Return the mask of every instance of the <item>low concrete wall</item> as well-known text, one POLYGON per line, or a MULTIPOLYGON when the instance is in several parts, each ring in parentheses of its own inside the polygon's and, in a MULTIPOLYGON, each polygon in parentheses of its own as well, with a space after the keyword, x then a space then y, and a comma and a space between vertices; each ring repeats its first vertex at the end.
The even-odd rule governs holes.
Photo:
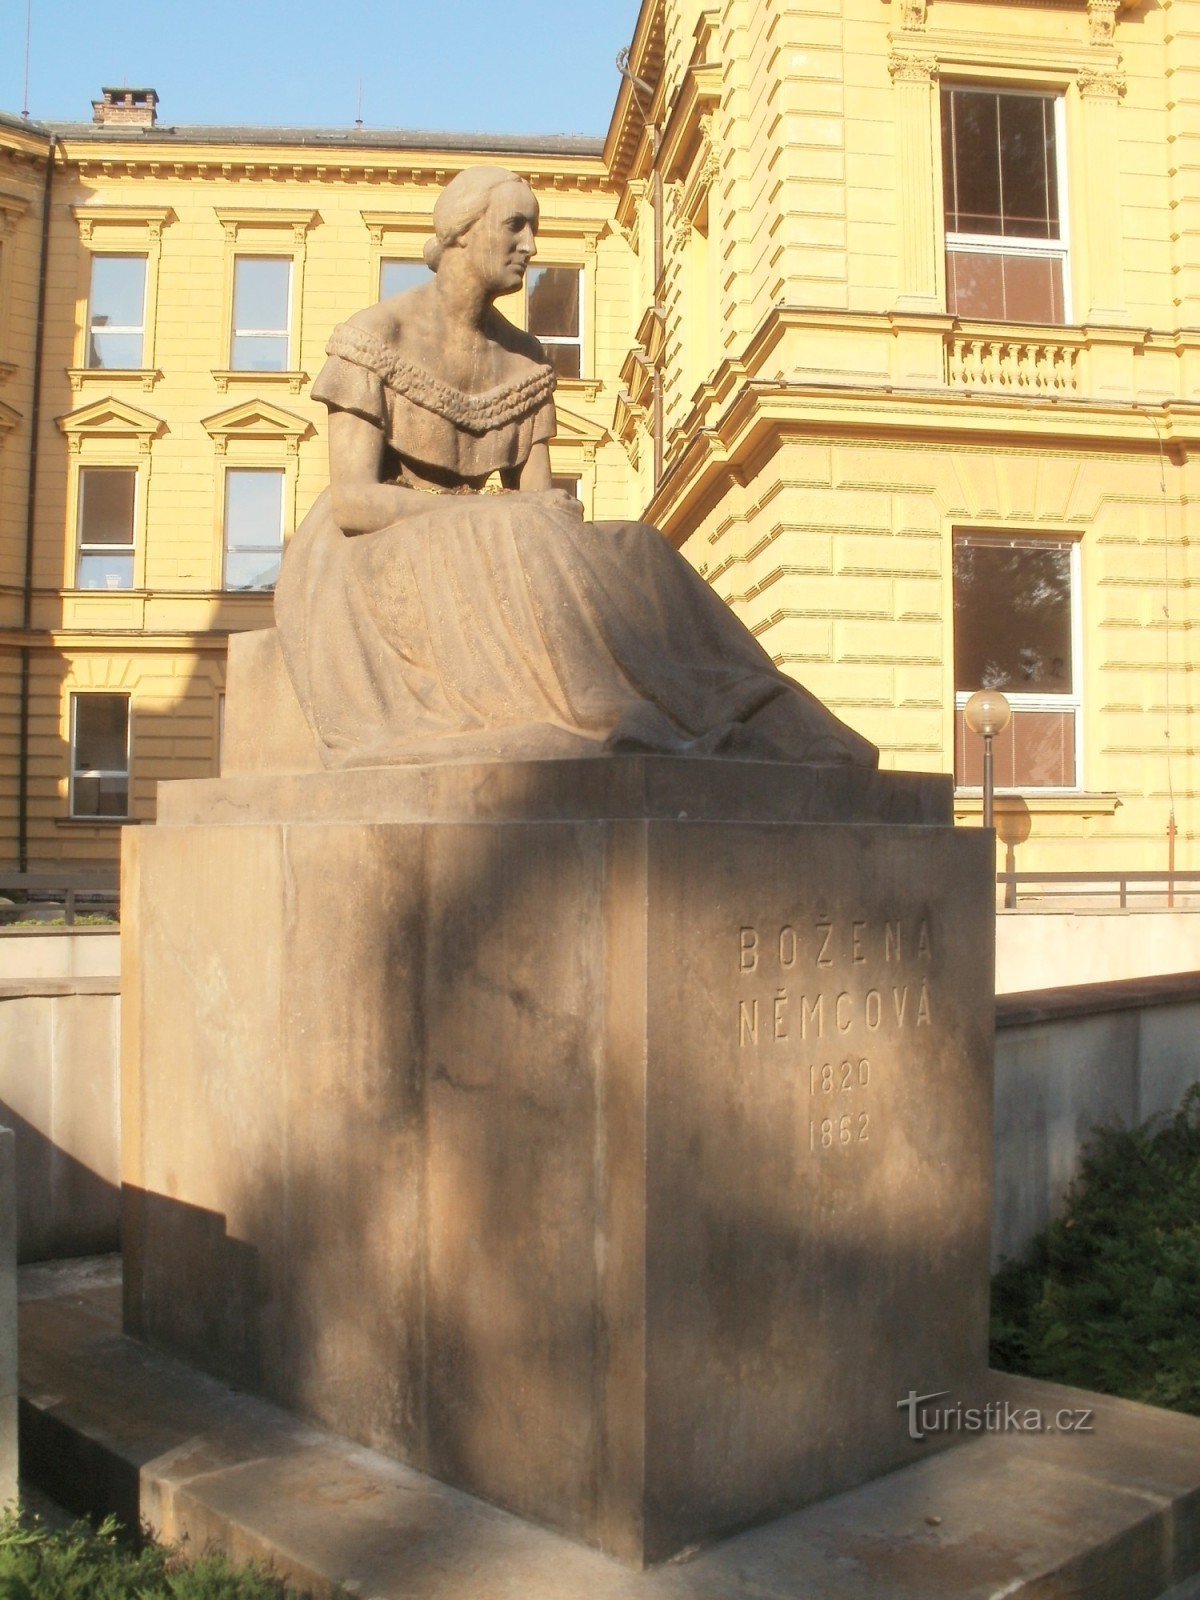
POLYGON ((1093 984, 1200 970, 1200 910, 1034 910, 998 911, 996 934, 996 994, 1012 994, 1060 986, 1093 984))
POLYGON ((0 1127, 0 1510, 16 1500, 18 1484, 17 1403, 16 1206, 15 1139, 11 1131, 0 1127))
POLYGON ((117 978, 120 971, 120 929, 7 930, 0 927, 0 982, 10 983, 31 980, 85 978, 117 978))
MULTIPOLYGON (((1086 1138, 1096 1125, 1115 1119, 1127 1124, 1176 1108, 1186 1087, 1200 1078, 1200 972, 1178 976, 1000 996, 997 1005, 994 1258, 1020 1254, 1052 1217, 1076 1173, 1086 1138)), ((0 983, 0 1122, 15 1128, 21 1175, 17 1204, 19 1260, 28 1261, 108 1252, 119 1248, 119 981, 114 977, 0 983)), ((1081 916, 1090 938, 1098 914, 1081 916)))
POLYGON ((25 1261, 103 1253, 119 1248, 119 997, 116 977, 0 983, 0 1123, 14 1130, 20 1178, 16 1208, 18 1259, 25 1261))
POLYGON ((1127 1126, 1176 1109, 1186 1089, 1200 1079, 1200 972, 1164 978, 1137 980, 1015 995, 998 1000, 995 1060, 995 1199, 993 1217, 993 1260, 1020 1255, 1060 1207, 1092 1129, 1113 1121, 1127 1126))

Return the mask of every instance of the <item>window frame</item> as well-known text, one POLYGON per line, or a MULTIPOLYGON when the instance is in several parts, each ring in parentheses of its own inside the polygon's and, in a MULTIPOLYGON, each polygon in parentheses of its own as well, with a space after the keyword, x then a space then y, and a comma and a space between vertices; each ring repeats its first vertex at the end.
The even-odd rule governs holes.
POLYGON ((279 378, 293 372, 293 343, 295 335, 296 262, 294 253, 267 249, 235 249, 232 258, 230 304, 227 353, 230 373, 244 379, 249 375, 279 378), (237 326, 237 289, 239 264, 246 260, 283 262, 287 269, 287 295, 282 327, 269 329, 242 329, 237 326), (236 365, 236 345, 239 338, 280 339, 284 339, 284 361, 282 367, 266 368, 236 365))
MULTIPOLYGON (((236 474, 254 473, 259 474, 271 473, 278 479, 279 493, 279 521, 278 556, 281 564, 286 543, 287 509, 289 494, 289 476, 286 466, 267 463, 237 463, 227 464, 223 474, 221 488, 221 550, 220 591, 226 595, 270 597, 275 590, 275 582, 268 587, 229 587, 227 579, 230 552, 228 518, 230 477, 236 474)), ((236 553, 275 553, 276 547, 264 545, 236 546, 236 553)))
POLYGON ((132 819, 132 743, 133 715, 132 696, 129 692, 104 689, 71 689, 69 693, 69 743, 68 816, 73 820, 102 824, 127 822, 132 819), (100 696, 125 702, 125 766, 123 772, 116 769, 81 769, 78 764, 78 705, 81 700, 100 696), (76 804, 76 782, 79 777, 123 777, 126 784, 125 810, 121 813, 81 812, 76 804))
POLYGON ((151 258, 148 250, 141 251, 112 248, 89 252, 89 279, 87 304, 84 322, 84 339, 83 364, 88 373, 142 372, 148 370, 147 355, 148 327, 151 281, 151 258), (96 262, 102 259, 140 260, 143 265, 142 319, 139 326, 106 327, 103 331, 107 333, 126 334, 139 333, 141 342, 140 361, 137 365, 113 367, 91 362, 95 330, 93 322, 94 282, 96 262))
POLYGON ((172 207, 93 202, 72 204, 70 208, 78 231, 79 247, 76 282, 76 312, 72 356, 74 365, 67 369, 72 390, 136 377, 144 391, 151 391, 160 376, 156 364, 158 288, 164 232, 177 219, 172 207), (91 332, 90 316, 92 260, 95 255, 145 256, 146 263, 145 298, 143 313, 142 367, 133 369, 94 367, 87 365, 91 332))
MULTIPOLYGON (((392 264, 397 264, 422 268, 424 275, 424 281, 430 283, 434 281, 434 275, 420 254, 415 257, 381 252, 377 257, 376 268, 375 297, 378 302, 392 296, 385 296, 383 290, 383 277, 386 267, 392 264)), ((414 285, 410 287, 418 287, 422 285, 414 285)))
MULTIPOLYGON (((977 234, 952 230, 948 227, 944 192, 945 172, 940 200, 943 253, 946 258, 955 252, 966 255, 1023 256, 1036 259, 1056 260, 1061 263, 1062 323, 1040 323, 1032 325, 1050 327, 1074 326, 1074 300, 1072 278, 1071 212, 1069 182, 1067 97, 1064 88, 1015 84, 1002 81, 948 75, 939 81, 939 153, 944 134, 940 121, 945 91, 1033 98, 1053 103, 1055 137, 1055 168, 1058 203, 1058 239, 1053 241, 1001 234, 977 234)), ((943 265, 947 314, 963 321, 1000 321, 1009 326, 1030 325, 993 318, 984 318, 949 310, 949 261, 943 265)))
POLYGON ((559 383, 590 382, 587 339, 588 331, 586 296, 588 277, 586 268, 582 263, 565 260, 541 260, 535 257, 528 268, 523 289, 522 299, 525 328, 535 336, 548 354, 551 347, 576 347, 579 352, 579 372, 576 377, 557 374, 559 383), (530 295, 529 276, 534 273, 548 270, 573 271, 577 276, 578 336, 541 335, 530 327, 530 295))
POLYGON ((137 466, 124 461, 98 461, 80 462, 75 475, 74 559, 72 588, 78 593, 97 594, 129 594, 138 588, 138 533, 142 507, 141 502, 142 491, 141 474, 137 466), (129 473, 134 477, 129 544, 84 542, 83 524, 86 501, 85 479, 88 473, 110 473, 115 472, 129 473), (127 554, 131 565, 130 582, 124 586, 85 587, 80 580, 84 555, 102 555, 107 553, 127 554))
MULTIPOLYGON (((1015 719, 1021 712, 1074 712, 1074 783, 1070 785, 996 785, 996 794, 1043 796, 1085 793, 1084 770, 1084 636, 1081 537, 1069 532, 1058 534, 1020 530, 956 527, 951 534, 951 616, 953 628, 954 604, 953 547, 960 539, 1006 546, 1067 548, 1070 561, 1070 627, 1072 691, 1026 693, 1001 687, 1015 719)), ((957 774, 957 720, 975 690, 960 690, 955 683, 951 721, 956 795, 979 796, 983 786, 959 784, 957 774)), ((951 675, 955 672, 953 646, 949 654, 951 675)))

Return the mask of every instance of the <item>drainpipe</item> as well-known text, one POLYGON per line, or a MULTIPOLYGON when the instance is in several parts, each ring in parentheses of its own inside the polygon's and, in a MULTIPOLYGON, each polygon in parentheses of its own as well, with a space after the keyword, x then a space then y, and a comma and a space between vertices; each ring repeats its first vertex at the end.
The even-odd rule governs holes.
MULTIPOLYGON (((58 144, 57 136, 51 133, 43 181, 42 222, 30 416, 23 584, 22 631, 28 641, 32 623, 33 593, 33 565, 39 436, 53 173, 58 144)), ((31 646, 25 641, 20 650, 21 666, 18 743, 18 871, 28 871, 28 797, 31 677, 31 646)))
MULTIPOLYGON (((618 72, 628 81, 651 140, 651 198, 653 222, 653 277, 654 313, 662 322, 666 312, 657 300, 664 266, 663 179, 659 164, 662 138, 660 127, 649 119, 649 111, 654 92, 648 83, 633 74, 629 66, 630 52, 626 47, 616 57, 618 72)), ((656 493, 662 479, 663 461, 663 390, 661 368, 656 362, 652 368, 653 488, 656 493)))

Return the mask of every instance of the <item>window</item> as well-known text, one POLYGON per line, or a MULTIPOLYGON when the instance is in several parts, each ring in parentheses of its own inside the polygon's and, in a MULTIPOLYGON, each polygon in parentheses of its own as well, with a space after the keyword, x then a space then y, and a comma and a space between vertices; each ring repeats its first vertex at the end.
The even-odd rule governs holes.
POLYGON ((283 372, 289 370, 289 339, 292 262, 290 258, 242 255, 234 259, 233 321, 231 367, 235 371, 283 372))
POLYGON ((1063 170, 1062 103, 1061 96, 945 86, 941 93, 947 294, 947 309, 952 315, 989 320, 1061 324, 1069 316, 1063 170))
POLYGON ((77 586, 82 589, 124 590, 133 588, 136 469, 128 468, 81 468, 79 476, 78 549, 77 586))
POLYGON ((237 591, 271 590, 275 585, 281 561, 283 532, 284 476, 283 470, 247 469, 229 469, 225 478, 224 588, 237 591))
POLYGON ((74 817, 126 817, 129 813, 129 753, 130 699, 125 694, 88 693, 71 695, 71 777, 70 814, 74 817))
POLYGON ((580 499, 580 477, 571 475, 552 475, 551 482, 551 488, 564 491, 576 499, 580 499))
POLYGON ((979 786, 982 781, 982 741, 967 731, 962 711, 971 693, 980 688, 999 688, 1009 698, 1014 715, 1008 729, 994 741, 996 786, 1012 788, 1077 788, 1079 781, 1079 739, 1081 720, 1078 596, 1078 546, 1074 541, 963 535, 954 539, 955 781, 961 786, 979 786))
POLYGON ((87 368, 136 370, 143 366, 147 267, 146 256, 97 254, 92 257, 89 302, 87 368))
POLYGON ((578 379, 582 374, 581 268, 549 266, 529 268, 526 278, 528 328, 542 343, 548 359, 560 378, 578 379))
POLYGON ((394 258, 383 258, 380 263, 380 281, 379 290, 380 300, 388 298, 431 281, 431 272, 423 261, 394 258))

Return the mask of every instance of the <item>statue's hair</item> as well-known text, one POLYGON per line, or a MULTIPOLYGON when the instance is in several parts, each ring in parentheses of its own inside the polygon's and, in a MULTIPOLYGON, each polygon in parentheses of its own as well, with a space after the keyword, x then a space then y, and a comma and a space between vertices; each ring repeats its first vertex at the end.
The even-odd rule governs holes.
POLYGON ((437 271, 445 248, 454 243, 486 212, 492 191, 509 182, 524 182, 517 173, 503 167, 475 166, 463 170, 444 188, 434 206, 433 215, 434 237, 426 242, 423 253, 425 261, 432 271, 437 271))

